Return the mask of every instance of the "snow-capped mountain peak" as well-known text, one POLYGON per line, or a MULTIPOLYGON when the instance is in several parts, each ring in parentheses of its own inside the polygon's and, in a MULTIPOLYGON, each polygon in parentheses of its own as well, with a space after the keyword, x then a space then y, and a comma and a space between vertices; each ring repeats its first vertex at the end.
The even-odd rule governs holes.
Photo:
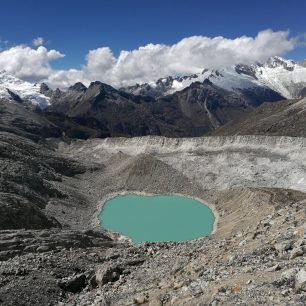
POLYGON ((256 76, 261 83, 267 86, 276 91, 286 98, 288 99, 301 98, 301 93, 306 86, 306 68, 291 60, 286 60, 279 57, 275 57, 268 60, 265 64, 261 66, 257 66, 256 71, 256 76))
POLYGON ((271 68, 283 68, 290 71, 294 69, 296 65, 296 64, 294 61, 285 59, 277 56, 269 58, 269 59, 265 62, 263 66, 271 68))
POLYGON ((227 67, 217 70, 204 69, 201 73, 188 76, 170 77, 164 78, 157 81, 135 86, 131 86, 123 89, 131 93, 149 95, 156 97, 167 95, 183 89, 189 86, 194 82, 203 82, 207 79, 215 85, 229 91, 233 91, 238 93, 244 90, 256 90, 256 88, 267 89, 273 90, 285 98, 291 99, 300 97, 303 90, 306 86, 306 65, 296 63, 291 60, 284 59, 280 57, 272 57, 262 64, 255 64, 249 65, 239 64, 231 67, 227 67))
POLYGON ((11 101, 20 102, 24 101, 25 102, 29 102, 40 107, 42 109, 43 109, 49 106, 50 102, 49 103, 50 98, 40 93, 40 84, 34 84, 21 80, 9 73, 4 70, 0 71, 0 99, 5 99, 11 101))

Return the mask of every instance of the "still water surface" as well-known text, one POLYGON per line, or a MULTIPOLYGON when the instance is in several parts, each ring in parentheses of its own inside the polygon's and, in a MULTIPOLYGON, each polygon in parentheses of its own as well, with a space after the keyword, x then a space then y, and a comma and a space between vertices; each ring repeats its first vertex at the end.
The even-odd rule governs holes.
POLYGON ((120 233, 130 238, 134 243, 138 243, 146 241, 150 242, 165 241, 186 241, 209 235, 212 232, 215 219, 213 212, 209 207, 193 199, 181 196, 171 195, 145 196, 141 195, 128 194, 115 197, 107 201, 104 205, 99 217, 102 227, 106 229, 120 233))

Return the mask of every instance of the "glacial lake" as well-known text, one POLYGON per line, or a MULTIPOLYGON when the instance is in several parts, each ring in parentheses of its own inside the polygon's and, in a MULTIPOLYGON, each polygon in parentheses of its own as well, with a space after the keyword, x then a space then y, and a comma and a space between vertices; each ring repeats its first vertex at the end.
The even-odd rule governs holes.
POLYGON ((146 242, 177 241, 186 241, 195 239, 209 235, 213 230, 215 218, 211 209, 202 203, 193 199, 181 196, 171 195, 165 195, 147 196, 130 194, 113 197, 105 203, 99 215, 101 226, 105 229, 120 233, 125 236, 130 238, 134 243, 146 242))

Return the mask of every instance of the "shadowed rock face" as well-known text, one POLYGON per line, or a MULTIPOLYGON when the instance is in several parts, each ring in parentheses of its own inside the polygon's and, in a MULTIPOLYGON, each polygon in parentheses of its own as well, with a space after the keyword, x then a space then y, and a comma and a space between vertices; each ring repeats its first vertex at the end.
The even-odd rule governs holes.
POLYGON ((266 103, 248 114, 235 121, 232 121, 212 133, 212 135, 272 135, 283 136, 306 137, 306 99, 304 98, 299 100, 291 100, 275 103, 266 103))
POLYGON ((38 144, 31 140, 14 134, 4 132, 0 132, 0 191, 0 229, 9 229, 28 228, 35 229, 61 226, 53 217, 46 216, 43 212, 50 198, 64 199, 68 196, 53 184, 62 182, 64 176, 73 176, 86 170, 81 164, 65 158, 56 155, 54 151, 47 146, 49 145, 38 144))
POLYGON ((0 131, 6 131, 14 133, 19 135, 28 137, 33 139, 37 139, 47 137, 60 137, 62 134, 62 130, 54 124, 43 117, 40 112, 36 112, 31 109, 29 109, 24 105, 18 103, 14 103, 3 100, 0 99, 0 131))

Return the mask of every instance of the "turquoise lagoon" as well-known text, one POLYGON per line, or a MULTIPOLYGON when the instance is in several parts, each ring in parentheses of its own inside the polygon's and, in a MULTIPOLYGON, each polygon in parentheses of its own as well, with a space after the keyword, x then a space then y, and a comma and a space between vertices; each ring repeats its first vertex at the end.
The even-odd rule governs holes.
POLYGON ((215 218, 211 209, 199 201, 186 197, 174 195, 159 195, 153 196, 130 194, 117 196, 107 201, 104 205, 99 216, 102 228, 120 233, 129 238, 135 243, 145 242, 180 241, 186 241, 195 239, 209 235, 213 230, 215 218))

